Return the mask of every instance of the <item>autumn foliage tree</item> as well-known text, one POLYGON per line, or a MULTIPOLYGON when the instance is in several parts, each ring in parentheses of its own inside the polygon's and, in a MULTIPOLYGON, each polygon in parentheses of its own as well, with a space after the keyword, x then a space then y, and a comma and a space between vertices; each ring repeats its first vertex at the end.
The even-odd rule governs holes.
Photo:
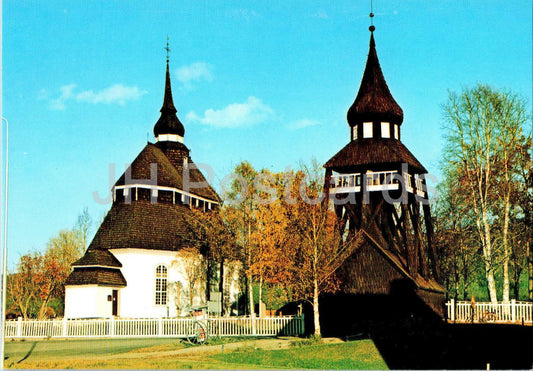
POLYGON ((225 271, 232 262, 241 260, 241 251, 236 247, 235 238, 231 231, 231 229, 226 223, 231 219, 226 217, 226 209, 220 208, 206 212, 202 210, 193 208, 185 217, 186 231, 185 237, 187 244, 196 249, 196 254, 200 254, 205 257, 204 271, 202 273, 206 278, 206 297, 209 297, 210 284, 211 276, 213 276, 212 267, 213 263, 218 266, 218 278, 219 292, 222 293, 222 306, 224 311, 228 304, 225 299, 228 293, 225 293, 225 271))
POLYGON ((49 306, 52 299, 59 301, 61 310, 64 300, 64 284, 71 271, 71 264, 82 256, 85 250, 84 235, 78 224, 72 229, 62 230, 48 241, 45 252, 31 252, 20 257, 16 271, 9 275, 7 282, 8 287, 7 294, 12 305, 12 309, 17 312, 24 318, 36 317, 40 319, 56 314, 51 311, 49 306))

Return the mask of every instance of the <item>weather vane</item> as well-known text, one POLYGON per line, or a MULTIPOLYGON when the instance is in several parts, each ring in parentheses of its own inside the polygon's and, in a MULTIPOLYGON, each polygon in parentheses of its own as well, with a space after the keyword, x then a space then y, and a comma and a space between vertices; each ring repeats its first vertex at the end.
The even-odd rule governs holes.
POLYGON ((167 34, 167 38, 166 47, 163 49, 165 49, 167 53, 166 56, 166 60, 168 64, 169 61, 169 55, 170 51, 169 44, 169 37, 167 34))
POLYGON ((370 0, 370 9, 371 11, 369 15, 371 24, 369 28, 369 29, 372 33, 375 29, 375 26, 373 24, 373 19, 374 15, 373 10, 373 2, 374 1, 370 0))

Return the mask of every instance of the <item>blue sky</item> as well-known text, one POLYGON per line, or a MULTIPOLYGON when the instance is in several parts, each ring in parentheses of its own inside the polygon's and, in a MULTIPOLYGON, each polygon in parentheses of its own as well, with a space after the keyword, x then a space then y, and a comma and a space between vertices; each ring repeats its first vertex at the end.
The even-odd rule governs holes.
MULTIPOLYGON (((48 239, 61 229, 71 227, 85 206, 96 220, 103 218, 110 205, 97 204, 92 196, 95 191, 104 197, 109 188, 108 164, 116 164, 116 178, 149 141, 153 141, 153 126, 158 119, 163 95, 166 36, 170 36, 170 61, 175 106, 186 129, 185 141, 195 162, 209 164, 215 171, 214 185, 240 161, 248 160, 256 167, 279 171, 315 157, 323 164, 349 141, 346 112, 356 96, 368 51, 369 1, 115 1, 43 1, 7 0, 3 1, 2 65, 2 115, 10 121, 10 181, 9 264, 12 269, 22 253, 44 249, 48 239)), ((530 102, 532 98, 532 1, 458 0, 374 0, 377 52, 390 90, 405 112, 401 139, 430 172, 438 175, 443 136, 441 106, 446 100, 448 89, 456 91, 480 82, 515 91, 530 102)))

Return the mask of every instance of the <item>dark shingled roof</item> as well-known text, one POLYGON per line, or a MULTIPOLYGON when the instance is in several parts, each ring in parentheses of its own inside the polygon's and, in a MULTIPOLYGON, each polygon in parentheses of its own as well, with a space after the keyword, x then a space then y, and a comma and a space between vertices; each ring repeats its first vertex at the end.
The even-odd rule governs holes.
POLYGON ((177 111, 174 105, 172 95, 170 78, 169 67, 168 61, 167 60, 166 73, 166 78, 164 98, 162 107, 160 111, 161 115, 154 127, 154 134, 156 137, 161 134, 176 134, 182 137, 184 136, 185 130, 183 125, 180 121, 176 115, 177 111))
POLYGON ((364 243, 360 243, 355 250, 339 267, 338 272, 343 279, 343 286, 342 291, 355 294, 386 294, 390 293, 390 284, 394 281, 400 279, 407 279, 414 283, 418 289, 444 294, 445 291, 443 287, 433 279, 426 279, 417 273, 412 275, 408 273, 407 264, 404 259, 396 254, 391 253, 386 247, 382 246, 368 233, 363 229, 364 243))
POLYGON ((87 250, 84 256, 70 265, 75 266, 93 266, 97 265, 107 267, 117 267, 119 268, 123 266, 118 259, 110 252, 106 250, 100 249, 95 249, 91 250, 87 250))
POLYGON ((187 244, 183 237, 186 233, 185 215, 191 212, 188 206, 179 204, 157 203, 153 204, 144 200, 138 200, 130 203, 118 202, 114 204, 106 216, 89 247, 89 250, 98 249, 136 248, 178 251, 187 244))
POLYGON ((379 139, 371 138, 365 138, 356 140, 349 143, 329 160, 324 166, 340 172, 344 169, 356 166, 390 164, 398 164, 405 163, 423 173, 427 172, 423 166, 407 148, 398 140, 390 138, 383 138, 379 139))
POLYGON ((365 69, 357 97, 347 113, 347 119, 350 127, 357 123, 376 120, 401 124, 403 120, 403 112, 401 108, 392 96, 390 92, 382 72, 377 55, 373 33, 371 33, 369 53, 365 69))
POLYGON ((126 281, 120 270, 111 268, 90 267, 92 268, 74 268, 74 269, 66 280, 65 285, 88 285, 92 284, 108 286, 114 286, 123 287, 127 285, 126 281))
MULTIPOLYGON (((148 143, 131 165, 131 182, 135 183, 135 180, 149 180, 151 176, 151 171, 150 164, 153 163, 157 164, 157 185, 171 187, 183 190, 183 172, 178 170, 171 162, 165 154, 158 146, 151 143, 148 143)), ((188 192, 214 201, 219 203, 220 199, 216 192, 208 185, 207 187, 191 188, 188 192)), ((193 169, 194 165, 193 161, 188 156, 190 182, 203 182, 207 183, 202 173, 198 169, 193 169)), ((125 172, 118 180, 115 185, 125 185, 125 172)), ((178 143, 185 148, 184 144, 178 143)), ((183 169, 181 164, 180 169, 183 169)))

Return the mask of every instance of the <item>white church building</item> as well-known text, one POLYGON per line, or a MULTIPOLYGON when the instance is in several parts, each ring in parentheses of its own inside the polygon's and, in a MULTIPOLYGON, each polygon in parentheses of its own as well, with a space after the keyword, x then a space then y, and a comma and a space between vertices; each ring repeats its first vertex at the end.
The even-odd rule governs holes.
MULTIPOLYGON (((220 198, 193 163, 187 147, 183 142, 185 130, 177 115, 172 96, 168 59, 167 57, 165 90, 161 115, 154 127, 155 143, 148 143, 113 187, 113 203, 84 256, 72 264, 73 269, 65 284, 65 318, 134 317, 173 317, 187 314, 191 307, 206 305, 211 286, 205 272, 206 258, 188 240, 188 220, 194 207, 208 213, 219 206, 220 198), (203 182, 206 186, 189 189, 184 181, 184 170, 189 173, 190 182, 203 182)), ((237 299, 239 288, 237 271, 224 268, 224 290, 230 303, 237 299)))

